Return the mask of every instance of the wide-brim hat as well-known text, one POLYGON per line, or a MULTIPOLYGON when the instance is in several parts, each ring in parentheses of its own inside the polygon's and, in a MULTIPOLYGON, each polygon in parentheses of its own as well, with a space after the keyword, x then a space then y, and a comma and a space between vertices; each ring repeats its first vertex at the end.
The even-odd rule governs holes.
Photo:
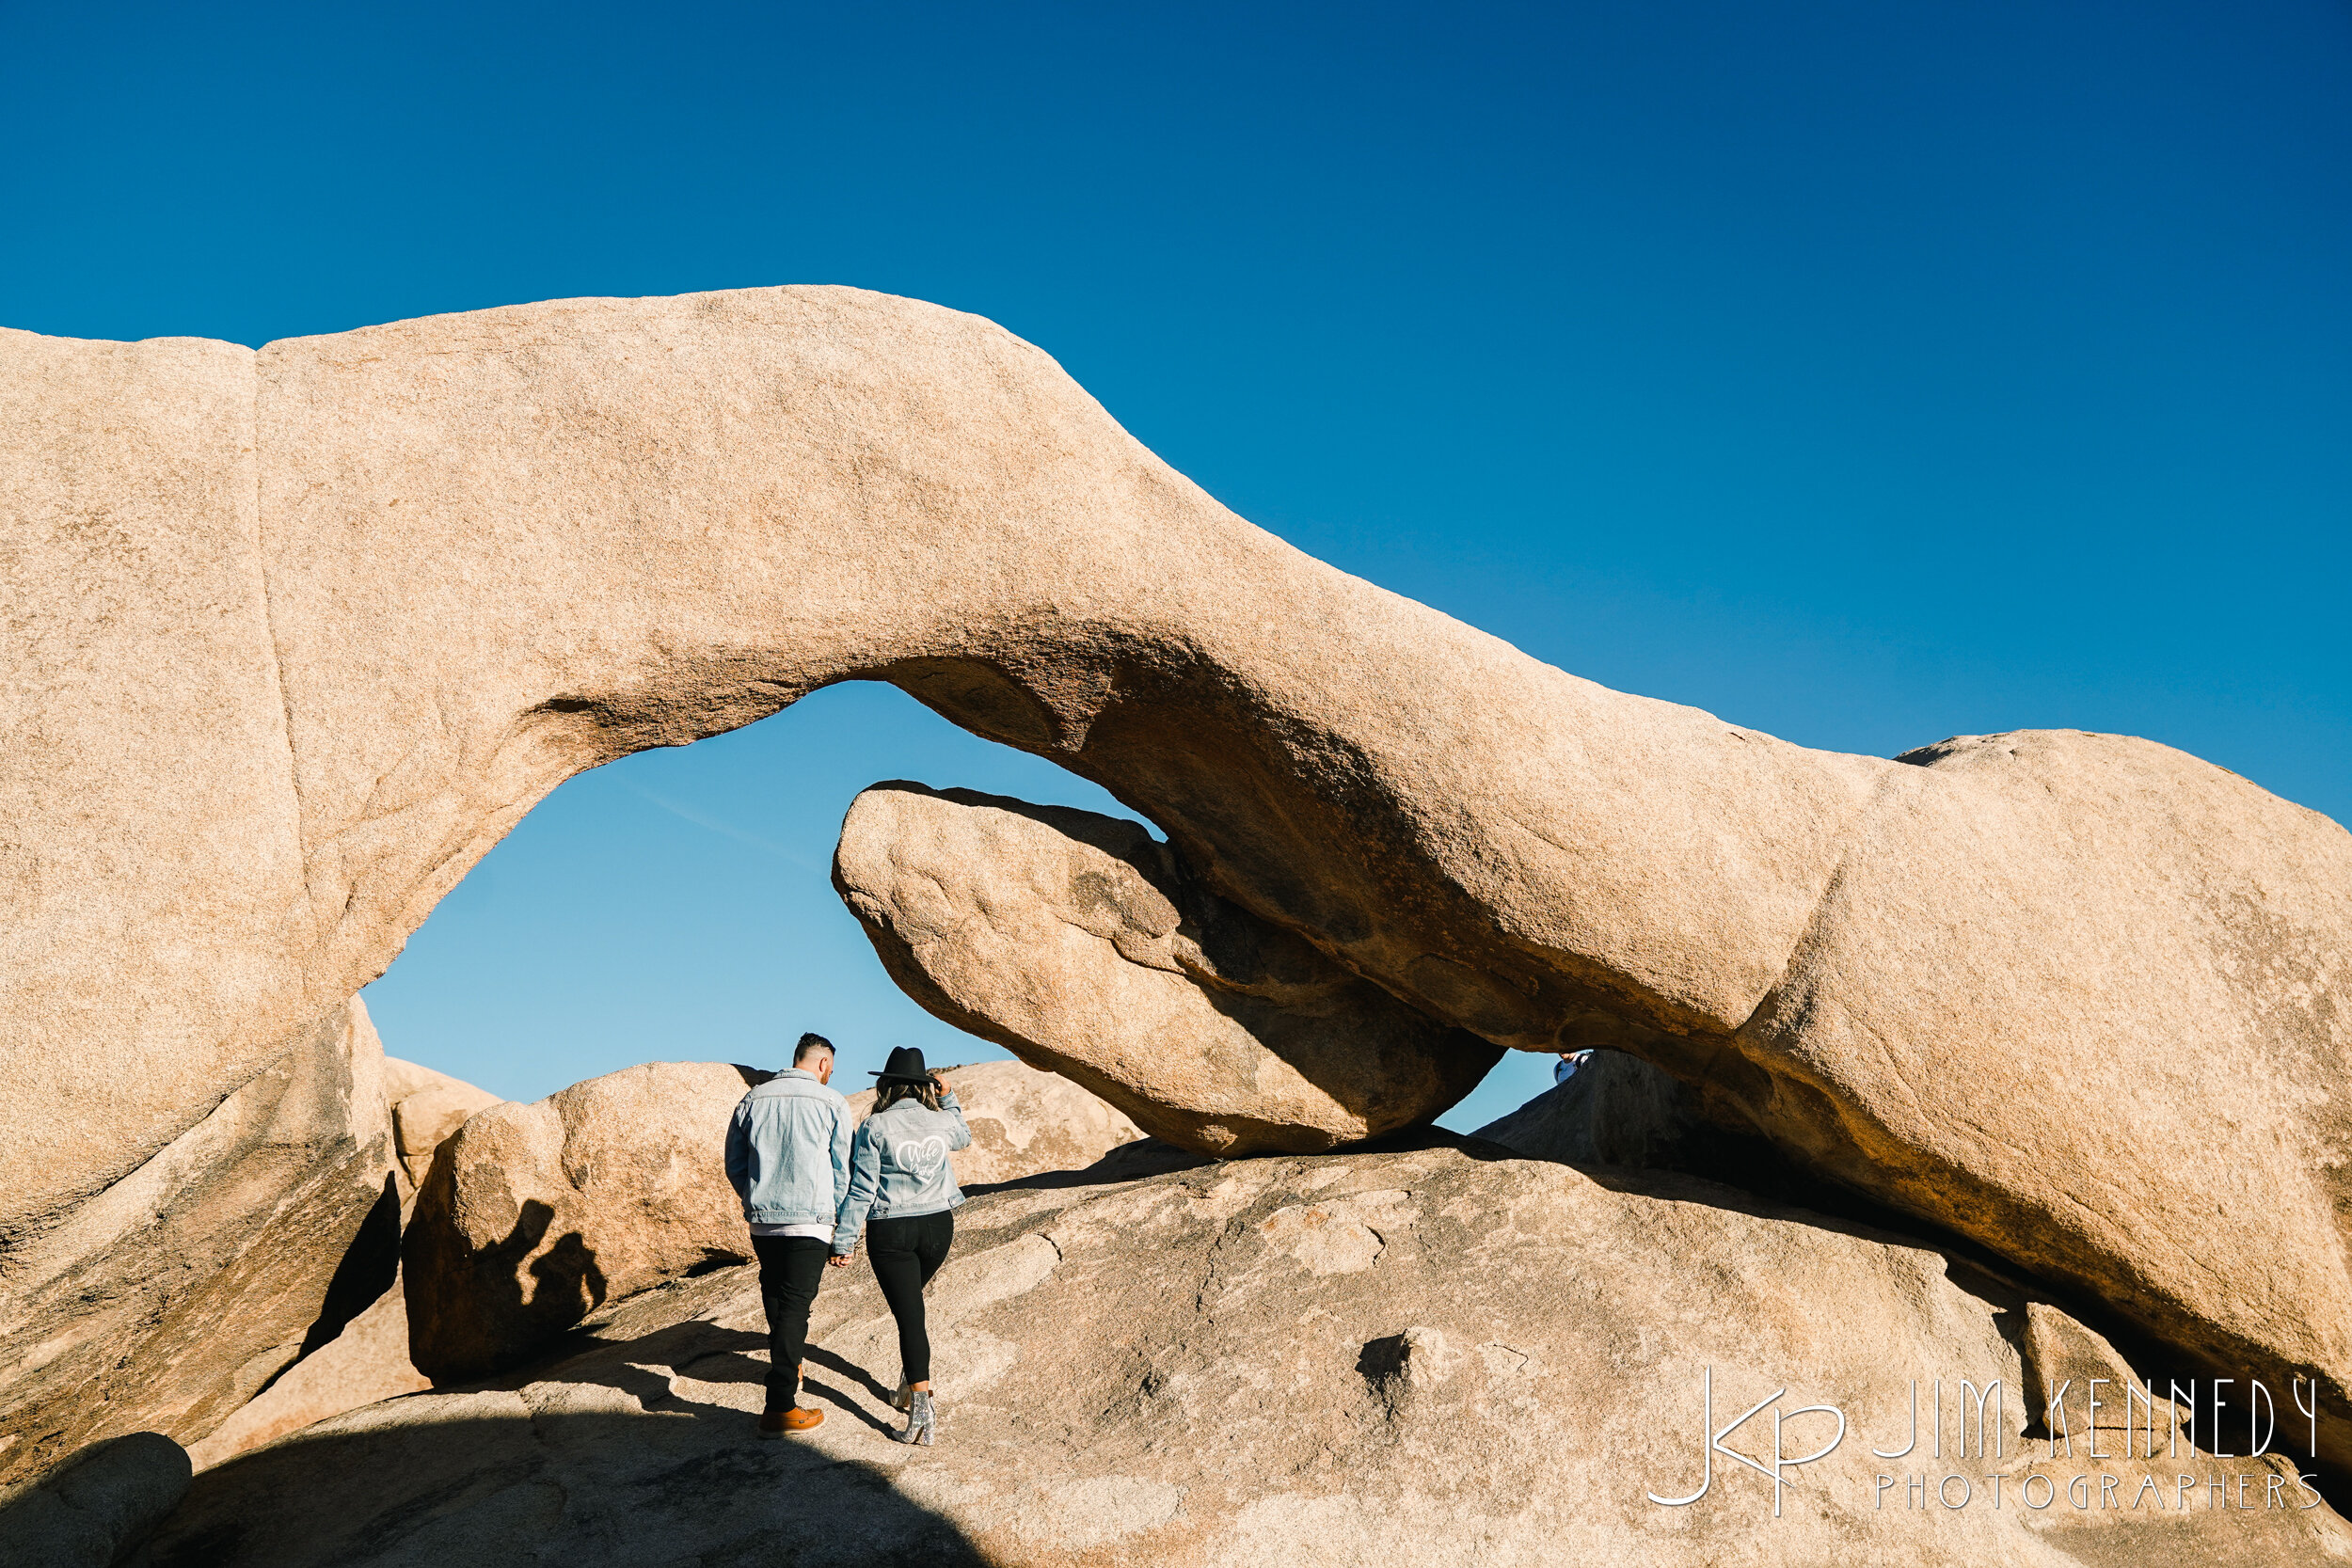
POLYGON ((895 1083, 924 1085, 930 1082, 930 1075, 926 1068, 922 1051, 918 1048, 898 1047, 892 1050, 883 1069, 869 1074, 877 1078, 878 1085, 895 1083))

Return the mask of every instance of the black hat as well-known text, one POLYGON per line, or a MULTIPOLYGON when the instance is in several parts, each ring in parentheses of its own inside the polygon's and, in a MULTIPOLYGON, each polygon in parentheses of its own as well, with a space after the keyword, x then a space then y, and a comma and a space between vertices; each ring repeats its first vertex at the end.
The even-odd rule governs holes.
POLYGON ((892 1083, 926 1085, 931 1081, 919 1048, 899 1047, 892 1049, 884 1069, 871 1074, 878 1079, 878 1085, 892 1083))

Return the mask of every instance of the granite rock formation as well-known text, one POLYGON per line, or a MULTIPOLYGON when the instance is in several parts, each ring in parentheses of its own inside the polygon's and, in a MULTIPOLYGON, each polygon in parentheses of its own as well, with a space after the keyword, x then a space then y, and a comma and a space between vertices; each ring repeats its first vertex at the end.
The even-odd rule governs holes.
POLYGON ((2301 1487, 2287 1458, 2223 1459, 2187 1448, 2136 1463, 2093 1458, 2079 1418, 2071 1451, 2026 1433, 2019 1320, 2056 1310, 2011 1281, 1893 1234, 1832 1222, 1679 1176, 1600 1180, 1553 1163, 1482 1158, 1473 1146, 1245 1160, 1116 1183, 1015 1187, 978 1196, 960 1213, 956 1250, 929 1292, 944 1428, 938 1448, 909 1449, 888 1439, 896 1334, 866 1267, 830 1276, 817 1302, 805 1393, 830 1418, 806 1440, 755 1442, 766 1337, 752 1268, 728 1269, 600 1310, 580 1350, 483 1386, 418 1396, 352 1413, 203 1475, 155 1544, 146 1568, 471 1568, 535 1560, 601 1568, 792 1560, 805 1568, 908 1560, 1059 1568, 1119 1561, 1192 1568, 1402 1561, 1493 1568, 1588 1560, 1622 1564, 2129 1565, 2190 1560, 2217 1568, 2352 1560, 2352 1528, 2301 1487), (1778 1388, 1784 1396, 1723 1439, 1768 1470, 1703 1455, 1706 1413, 1718 1430, 1778 1388), (2249 1508, 2212 1505, 2206 1479, 2248 1475, 2249 1508), (1788 1459, 1829 1451, 1772 1477, 1776 1422, 1788 1459), (1955 1505, 1905 1506, 1915 1478, 1955 1505), (2003 1391, 1962 1411, 1960 1383, 2003 1391))
POLYGON ((56 1227, 9 1251, 0 1344, 0 1481, 33 1475, 89 1444, 142 1429, 193 1446, 300 1356, 332 1338, 392 1282, 400 1237, 380 1043, 356 998, 309 1041, 289 1050, 134 1172, 56 1227))
POLYGON ((833 879, 895 979, 932 1014, 1089 1088, 1154 1136, 1209 1154, 1321 1150, 1433 1118, 1472 1089, 1502 1053, 1485 1039, 1434 1022, 1347 971, 1296 935, 1260 920, 1207 889, 1171 848, 1132 821, 971 792, 893 783, 865 790, 846 814, 833 879))
POLYGON ((411 1203, 430 1166, 435 1150, 473 1114, 502 1102, 496 1096, 454 1077, 389 1055, 386 1059, 386 1097, 389 1106, 405 1198, 411 1203))
MULTIPOLYGON (((405 1290, 397 1270, 382 1292, 325 1342, 317 1343, 188 1449, 190 1460, 199 1470, 342 1412, 432 1386, 410 1360, 405 1290)), ((386 1054, 382 1059, 383 1097, 389 1112, 402 1229, 413 1209, 417 1188, 437 1147, 472 1111, 501 1102, 493 1095, 430 1069, 386 1054)))
POLYGON ((723 1144, 730 1115, 750 1083, 765 1075, 718 1063, 653 1063, 590 1079, 533 1103, 501 1102, 469 1117, 440 1148, 417 1199, 401 1248, 412 1362, 435 1382, 483 1375, 513 1363, 599 1306, 711 1265, 748 1260, 752 1254, 739 1201, 725 1180, 723 1144))
MULTIPOLYGON (((2146 741, 2061 732, 1960 737, 1893 761, 1807 751, 1689 708, 1609 691, 1312 560, 1236 517, 1137 444, 1041 352, 976 317, 844 288, 530 305, 245 348, 182 339, 119 345, 0 334, 0 594, 12 633, 0 715, 0 1250, 6 1322, 25 1323, 26 1258, 65 1256, 123 1185, 344 1006, 481 854, 562 779, 638 749, 686 742, 764 717, 838 679, 890 680, 953 721, 1094 779, 1155 825, 1216 895, 1308 941, 1423 1015, 1502 1046, 1621 1048, 1696 1086, 1708 1118, 1755 1132, 1816 1172, 1970 1237, 2213 1365, 2322 1380, 2332 1459, 2351 1465, 2352 835, 2226 771, 2146 741), (2148 1180, 2151 1150, 2199 1149, 2148 1180)), ((162 1364, 134 1357, 125 1376, 167 1385, 162 1364)))
POLYGON ((33 1483, 0 1492, 0 1560, 16 1568, 112 1568, 131 1558, 186 1495, 191 1474, 189 1454, 160 1433, 135 1433, 91 1444, 33 1483))

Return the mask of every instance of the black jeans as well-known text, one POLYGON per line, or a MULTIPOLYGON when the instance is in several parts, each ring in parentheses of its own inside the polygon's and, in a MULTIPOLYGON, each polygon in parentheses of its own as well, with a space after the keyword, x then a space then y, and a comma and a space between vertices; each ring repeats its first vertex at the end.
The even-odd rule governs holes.
POLYGON ((753 1237, 752 1243, 759 1266, 759 1282, 770 1330, 771 1370, 767 1377, 765 1409, 771 1415, 791 1410, 797 1402, 802 1362, 804 1358, 809 1316, 832 1246, 828 1241, 807 1237, 753 1237))
POLYGON ((923 1290, 946 1259, 953 1238, 952 1210, 929 1214, 875 1220, 866 1229, 872 1269, 898 1325, 902 1378, 909 1383, 927 1383, 930 1377, 930 1349, 926 1327, 923 1290))

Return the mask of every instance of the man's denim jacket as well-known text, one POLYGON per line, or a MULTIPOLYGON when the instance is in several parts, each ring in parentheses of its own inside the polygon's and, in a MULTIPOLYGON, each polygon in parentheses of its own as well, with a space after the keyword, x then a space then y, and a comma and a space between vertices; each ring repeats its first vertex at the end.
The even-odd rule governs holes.
POLYGON ((762 1226, 833 1222, 849 1188, 850 1148, 854 1132, 853 1117, 844 1098, 805 1070, 791 1068, 747 1092, 733 1114, 726 1139, 725 1163, 729 1181, 742 1200, 746 1220, 762 1226))

